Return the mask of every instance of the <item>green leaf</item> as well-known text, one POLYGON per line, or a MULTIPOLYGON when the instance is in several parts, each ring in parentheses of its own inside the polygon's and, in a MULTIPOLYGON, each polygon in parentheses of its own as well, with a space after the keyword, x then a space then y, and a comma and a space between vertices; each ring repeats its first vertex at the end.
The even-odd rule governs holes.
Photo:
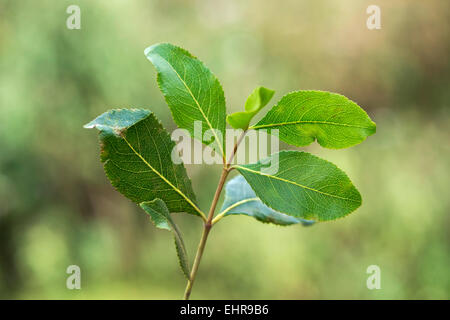
POLYGON ((345 173, 333 164, 308 153, 295 151, 282 151, 254 164, 240 165, 234 165, 245 178, 260 199, 267 205, 277 211, 299 218, 323 221, 332 220, 343 217, 358 208, 361 204, 361 196, 345 173), (274 173, 266 173, 265 166, 270 163, 272 167, 278 166, 278 171, 274 173))
POLYGON ((150 217, 152 221, 157 228, 164 229, 171 231, 173 235, 174 239, 175 246, 178 258, 179 264, 183 272, 188 280, 190 276, 190 272, 188 258, 187 253, 181 233, 171 217, 168 209, 166 205, 163 200, 159 199, 154 199, 153 201, 149 201, 140 203, 140 205, 144 210, 150 217))
POLYGON ((271 223, 284 226, 301 223, 305 226, 312 225, 314 221, 297 218, 275 211, 262 203, 261 199, 258 198, 253 190, 244 178, 243 176, 239 175, 227 182, 225 189, 225 199, 221 211, 224 215, 224 216, 241 214, 253 217, 258 220, 265 223, 271 223))
POLYGON ((181 48, 167 43, 156 44, 147 48, 145 52, 146 57, 151 61, 157 70, 157 79, 159 86, 172 113, 175 122, 181 128, 187 129, 191 135, 208 145, 210 145, 224 156, 225 144, 226 110, 224 92, 218 80, 204 64, 185 50, 181 48), (202 125, 201 136, 194 134, 194 121, 200 121, 202 125), (208 134, 204 135, 206 130, 211 130, 208 134))
POLYGON ((262 108, 266 106, 273 96, 275 91, 262 87, 258 87, 253 91, 247 99, 245 106, 245 111, 240 112, 236 112, 232 114, 227 116, 227 121, 233 128, 238 129, 247 129, 251 120, 262 108))
POLYGON ((108 178, 116 189, 134 202, 139 203, 160 198, 167 204, 170 212, 184 212, 204 216, 195 203, 195 195, 183 164, 176 164, 172 161, 171 154, 175 144, 155 116, 149 110, 139 109, 115 109, 104 113, 86 125, 85 128, 97 128, 100 132, 101 160, 104 164, 104 169, 108 178))
POLYGON ((338 149, 348 147, 362 142, 367 137, 376 132, 376 125, 369 117, 366 112, 355 103, 341 95, 333 93, 320 91, 298 91, 290 93, 285 96, 251 129, 279 129, 279 138, 289 144, 297 146, 306 146, 317 140, 320 145, 326 148, 338 149))

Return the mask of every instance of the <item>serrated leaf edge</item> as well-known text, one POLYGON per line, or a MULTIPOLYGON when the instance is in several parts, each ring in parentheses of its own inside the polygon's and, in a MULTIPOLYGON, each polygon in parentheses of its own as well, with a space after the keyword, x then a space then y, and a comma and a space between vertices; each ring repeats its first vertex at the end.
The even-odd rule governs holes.
MULTIPOLYGON (((151 217, 150 220, 154 226, 160 229, 164 229, 169 231, 172 233, 173 237, 174 244, 176 249, 176 253, 178 258, 178 263, 183 273, 188 280, 190 279, 190 272, 189 261, 187 251, 185 247, 184 241, 180 231, 170 215, 170 212, 166 211, 168 212, 168 216, 162 215, 168 223, 170 229, 158 227, 155 222, 151 217)), ((162 201, 167 210, 167 208, 163 200, 158 198, 153 199, 155 200, 143 202, 139 204, 142 209, 149 215, 146 209, 144 209, 143 205, 150 202, 162 201)))
MULTIPOLYGON (((164 59, 174 72, 183 84, 195 102, 198 108, 209 127, 212 131, 223 158, 225 159, 226 155, 224 149, 225 140, 221 140, 217 137, 216 130, 220 130, 217 128, 213 128, 211 124, 205 114, 199 103, 186 83, 172 65, 171 63, 161 56, 159 55, 162 59, 164 59)), ((144 54, 147 58, 153 65, 153 63, 148 57, 148 55, 154 46, 155 47, 161 45, 168 45, 179 49, 183 52, 189 57, 195 59, 200 62, 201 65, 208 70, 209 70, 212 76, 217 82, 224 97, 224 102, 226 107, 226 100, 222 84, 221 85, 220 81, 206 64, 188 51, 180 46, 174 45, 170 43, 164 42, 166 43, 158 43, 148 47, 144 50, 144 54)), ((157 83, 159 88, 161 92, 164 92, 160 79, 160 73, 157 69, 157 83)), ((173 112, 171 108, 169 108, 173 118, 175 118, 173 112)), ((167 97, 163 94, 165 100, 168 105, 167 97)), ((201 143, 204 143, 203 139, 201 143)))
MULTIPOLYGON (((327 93, 339 96, 344 98, 358 106, 365 114, 371 122, 371 126, 367 127, 348 124, 343 124, 330 122, 320 121, 295 121, 283 123, 270 124, 264 125, 259 125, 257 124, 265 118, 265 115, 258 123, 254 125, 249 127, 248 129, 258 130, 260 129, 278 127, 284 125, 306 124, 310 124, 314 123, 341 126, 352 127, 371 130, 370 134, 368 134, 366 138, 376 133, 376 122, 372 121, 366 111, 362 108, 354 101, 345 96, 338 93, 321 90, 296 90, 287 93, 282 97, 280 99, 269 111, 269 112, 274 108, 278 106, 281 100, 290 95, 295 93, 304 92, 308 92, 327 93)), ((301 146, 308 146, 318 139, 314 136, 314 140, 310 143, 306 145, 301 146)), ((327 146, 328 149, 341 149, 343 148, 329 147, 327 146)), ((357 145, 363 142, 362 140, 361 142, 357 143, 351 146, 357 145)))
MULTIPOLYGON (((308 218, 308 220, 312 220, 316 222, 324 222, 335 221, 343 218, 347 216, 361 207, 363 202, 362 200, 362 196, 346 173, 335 164, 325 159, 319 157, 307 152, 302 151, 290 150, 283 150, 278 153, 288 153, 292 152, 299 153, 304 153, 308 154, 317 159, 324 161, 338 169, 347 177, 352 184, 354 186, 360 197, 360 201, 353 200, 353 202, 358 202, 361 204, 349 212, 345 215, 331 220, 321 220, 313 218, 308 218)), ((270 175, 264 174, 258 171, 253 170, 237 165, 233 165, 232 168, 241 169, 254 173, 271 177, 270 175)), ((276 211, 278 210, 271 205, 265 200, 260 198, 261 201, 266 205, 276 211)), ((284 214, 291 216, 293 216, 290 214, 279 211, 284 214)), ((314 188, 310 188, 311 191, 316 191, 314 188)), ((341 197, 337 197, 335 198, 348 199, 341 197)), ((284 180, 288 181, 289 180, 283 179, 279 180, 284 180)), ((302 186, 297 184, 298 186, 302 186)))

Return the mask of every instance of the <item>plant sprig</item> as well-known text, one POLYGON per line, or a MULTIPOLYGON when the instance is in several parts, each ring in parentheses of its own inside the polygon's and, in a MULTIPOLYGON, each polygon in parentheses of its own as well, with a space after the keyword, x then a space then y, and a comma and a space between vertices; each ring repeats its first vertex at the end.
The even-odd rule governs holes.
POLYGON ((190 180, 182 163, 172 161, 175 144, 152 112, 145 109, 115 109, 106 112, 87 124, 85 128, 97 128, 100 132, 101 157, 107 177, 118 191, 142 207, 149 215, 155 226, 172 232, 180 266, 188 281, 183 298, 189 299, 210 232, 213 226, 226 216, 239 214, 250 216, 261 222, 287 226, 297 224, 310 225, 315 222, 332 220, 344 217, 361 206, 361 195, 345 173, 334 164, 306 152, 294 151, 282 151, 252 164, 232 164, 239 146, 248 130, 266 130, 271 134, 275 128, 281 140, 295 146, 306 146, 317 140, 322 147, 334 149, 346 148, 360 143, 376 131, 376 125, 357 104, 341 95, 322 91, 295 91, 286 95, 256 124, 250 125, 251 120, 267 105, 275 92, 263 87, 256 88, 248 98, 243 111, 227 115, 223 90, 218 80, 204 64, 184 49, 170 44, 157 44, 145 49, 145 55, 157 69, 157 82, 171 111, 176 124, 219 153, 223 162, 223 169, 207 215, 199 208, 190 180), (178 211, 200 217, 203 221, 203 230, 194 261, 191 268, 181 232, 170 216, 178 211), (236 129, 243 129, 242 134, 227 157, 225 136, 226 122, 236 129), (277 172, 265 172, 265 165, 269 162, 277 162, 278 168, 277 172), (215 215, 219 199, 225 186, 225 200, 219 213, 215 215), (202 124, 201 138, 195 135, 195 120, 202 124), (240 174, 225 184, 231 170, 237 170, 240 174))

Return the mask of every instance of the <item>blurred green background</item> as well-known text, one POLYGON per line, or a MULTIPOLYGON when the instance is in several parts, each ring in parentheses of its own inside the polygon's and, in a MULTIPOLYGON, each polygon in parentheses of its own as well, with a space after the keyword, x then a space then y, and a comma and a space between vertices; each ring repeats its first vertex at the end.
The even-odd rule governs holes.
MULTIPOLYGON (((170 132, 175 126, 156 84, 154 67, 144 58, 143 49, 156 42, 170 42, 186 48, 204 61, 223 83, 229 112, 240 110, 248 94, 259 84, 277 90, 274 102, 286 93, 297 89, 320 89, 344 94, 362 106, 377 124, 377 133, 360 145, 345 150, 323 150, 315 144, 304 149, 332 161, 346 171, 363 195, 363 206, 345 219, 304 228, 299 226, 281 227, 263 224, 244 216, 227 217, 213 229, 192 295, 193 299, 418 299, 448 299, 450 295, 449 175, 450 147, 450 98, 449 37, 450 1, 299 1, 180 0, 126 1, 65 1, 1 0, 0 8, 0 298, 176 299, 182 297, 185 281, 178 267, 170 233, 154 228, 140 208, 112 189, 103 172, 96 133, 81 126, 112 107, 145 107, 153 110, 170 132), (66 267, 73 264, 81 267, 81 290, 67 290, 66 285, 66 267), (81 7, 81 30, 68 30, 66 9, 72 3, 81 7), (381 30, 368 30, 366 9, 372 3, 381 7, 381 30), (381 269, 381 290, 367 290, 368 265, 378 265, 381 269)), ((189 165, 188 169, 200 206, 207 210, 220 173, 220 167, 189 165)), ((201 232, 201 220, 178 213, 175 218, 183 232, 192 258, 201 232)))

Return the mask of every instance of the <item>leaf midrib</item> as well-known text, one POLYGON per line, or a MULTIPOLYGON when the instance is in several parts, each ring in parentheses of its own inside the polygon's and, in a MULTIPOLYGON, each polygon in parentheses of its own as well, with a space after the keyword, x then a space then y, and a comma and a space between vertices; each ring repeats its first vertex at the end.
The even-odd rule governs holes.
POLYGON ((206 217, 204 213, 179 189, 175 186, 168 180, 158 171, 149 163, 148 163, 146 159, 142 157, 143 156, 134 149, 134 148, 128 141, 125 137, 122 137, 127 144, 130 148, 144 163, 146 165, 155 173, 165 182, 175 191, 183 197, 200 215, 202 218, 206 219, 206 217))
POLYGON ((206 116, 202 108, 190 89, 184 80, 177 71, 168 60, 161 56, 162 60, 163 58, 175 73, 180 80, 188 91, 188 92, 191 96, 195 102, 198 108, 209 127, 213 132, 213 134, 216 140, 221 152, 222 156, 225 157, 224 151, 221 145, 221 141, 218 138, 216 132, 216 128, 212 127, 212 126, 209 120, 206 116))
POLYGON ((332 122, 326 121, 312 121, 314 120, 309 121, 299 120, 300 121, 295 121, 276 123, 269 124, 255 125, 250 127, 249 129, 258 129, 270 127, 275 127, 287 125, 304 124, 322 124, 340 126, 357 128, 366 129, 371 129, 371 127, 360 126, 351 124, 341 123, 332 122))
POLYGON ((307 186, 302 185, 293 181, 288 180, 283 178, 271 175, 261 173, 260 171, 253 170, 242 166, 236 165, 235 164, 234 168, 238 168, 250 172, 278 180, 295 185, 304 189, 305 189, 325 195, 331 197, 343 200, 348 201, 359 203, 359 202, 360 201, 349 198, 342 197, 324 192, 321 191, 307 186))
POLYGON ((241 200, 229 206, 220 213, 221 214, 225 215, 226 214, 233 209, 241 205, 249 202, 261 200, 257 197, 252 197, 254 198, 249 198, 241 200))

